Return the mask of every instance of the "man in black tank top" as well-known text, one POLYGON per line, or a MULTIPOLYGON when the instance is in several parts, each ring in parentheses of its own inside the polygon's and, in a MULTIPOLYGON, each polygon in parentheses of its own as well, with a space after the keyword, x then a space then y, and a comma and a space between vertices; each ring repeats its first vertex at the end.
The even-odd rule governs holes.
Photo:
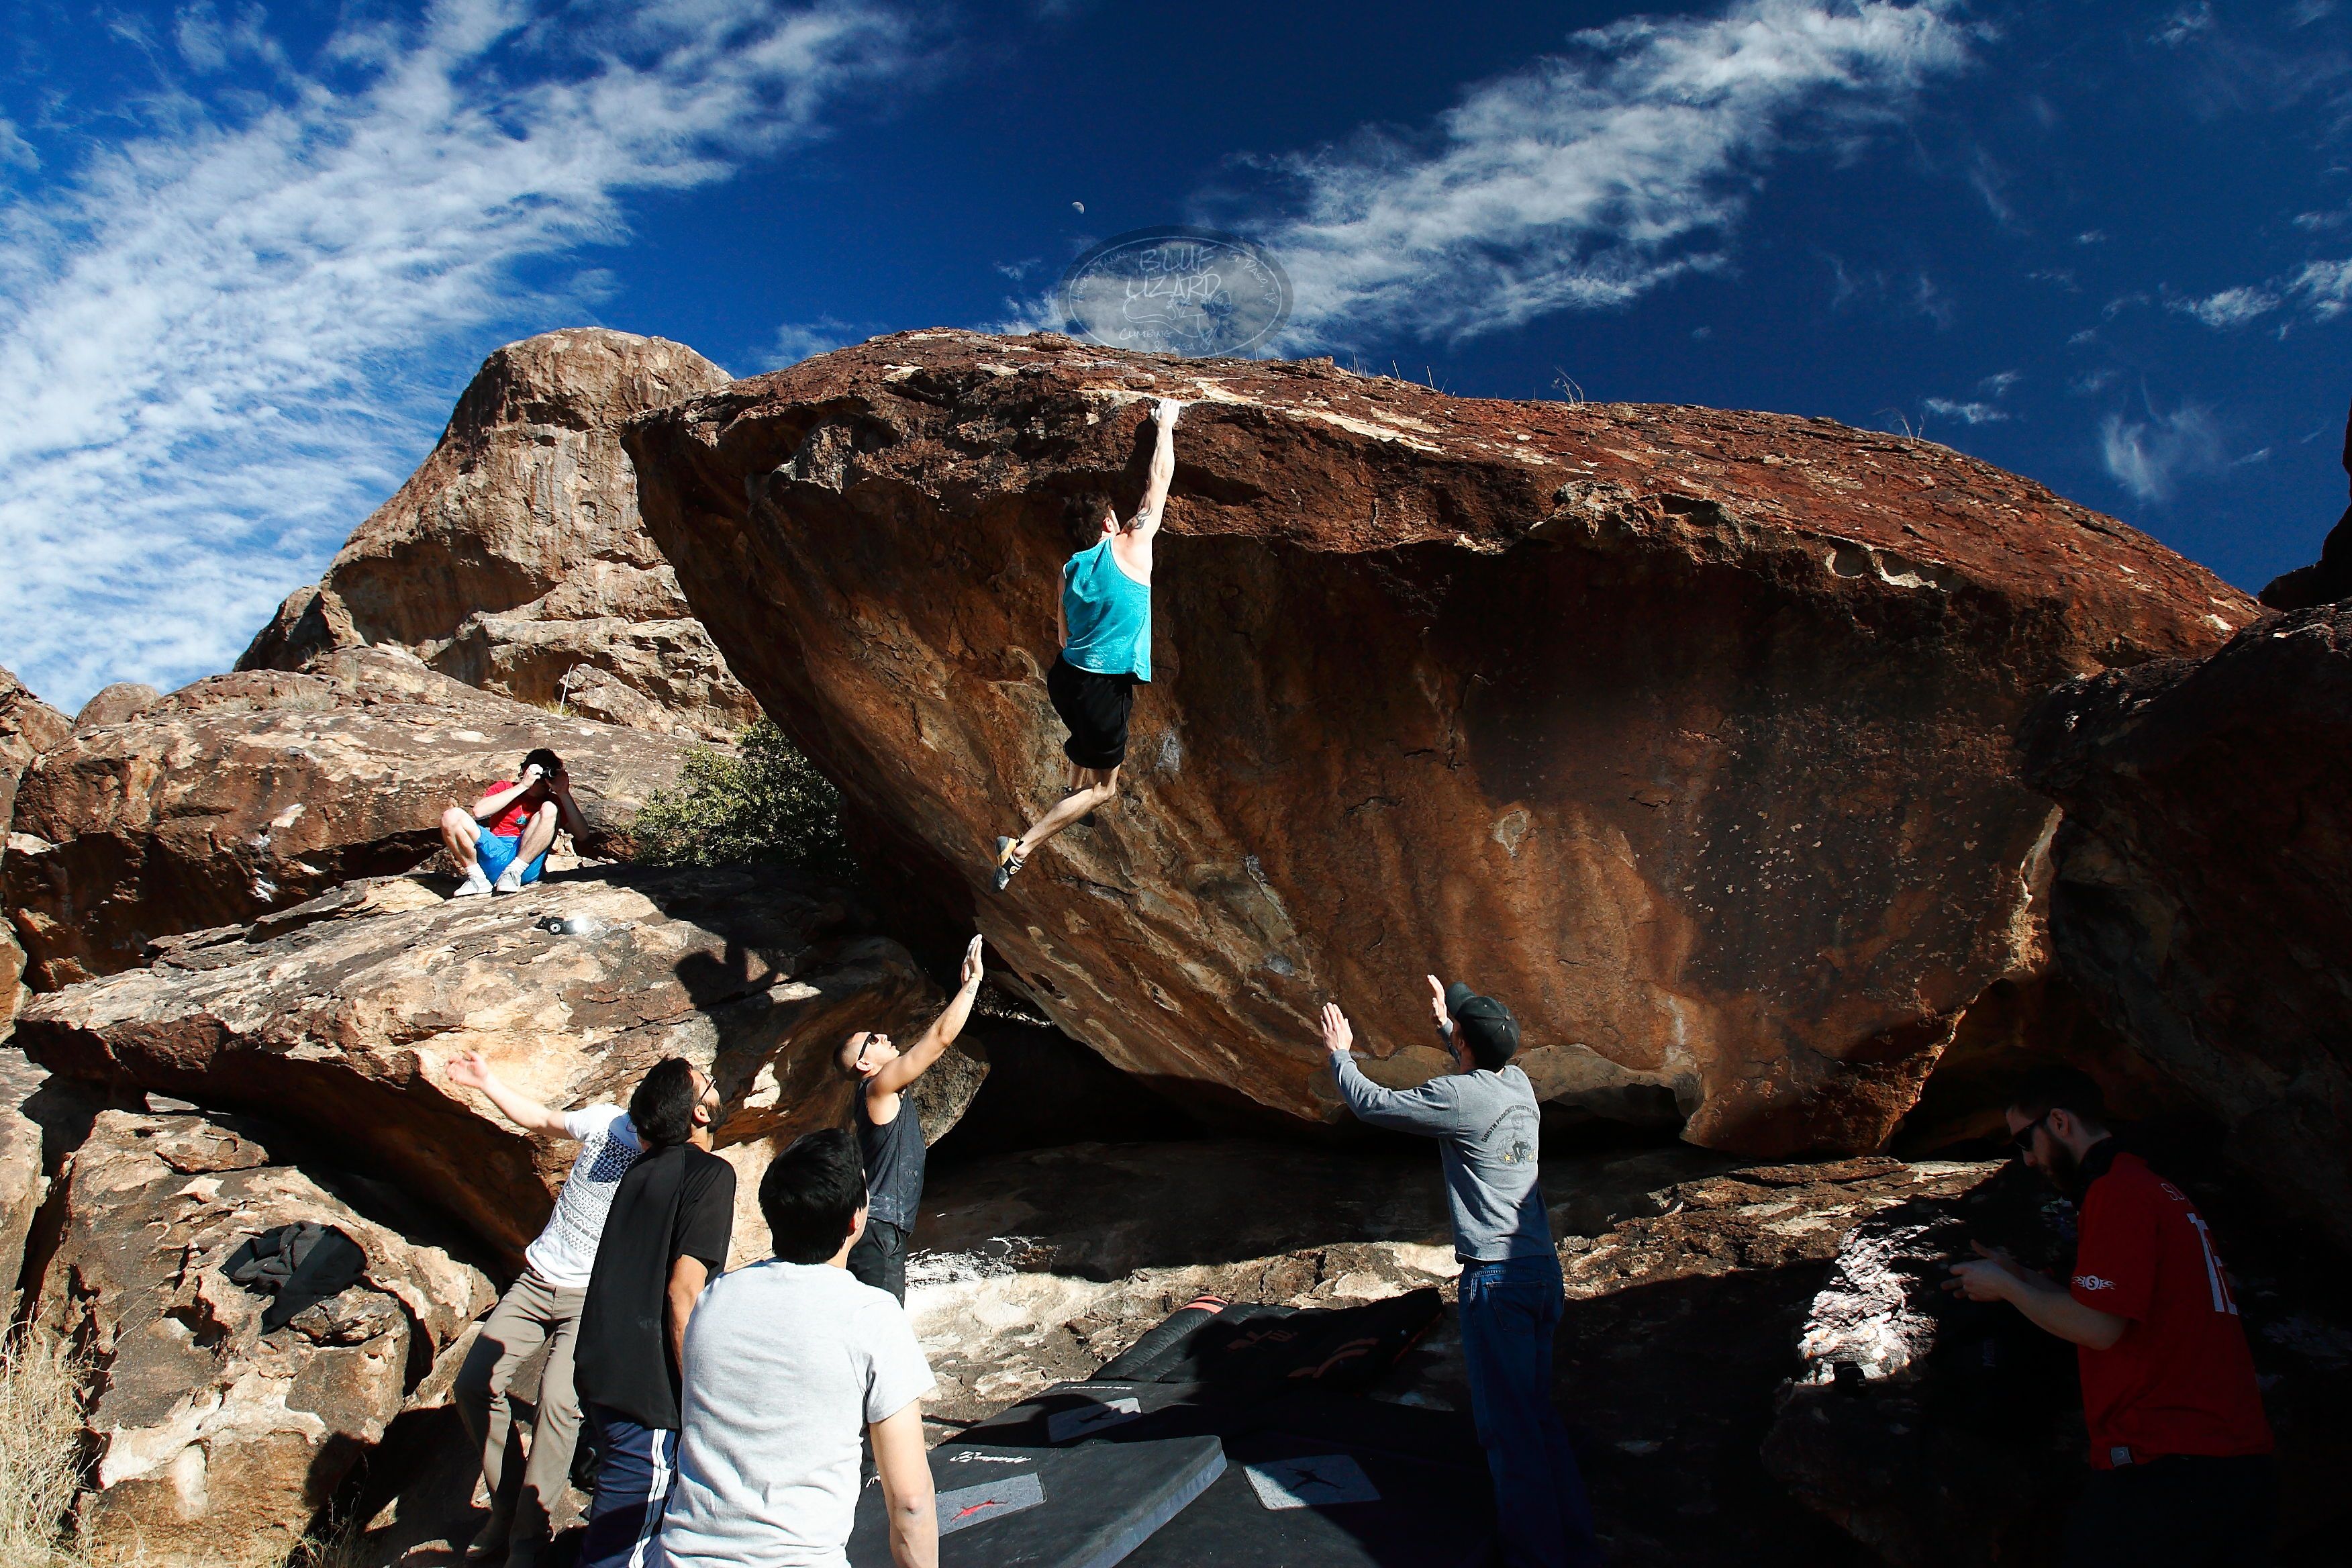
POLYGON ((942 1012, 912 1046, 902 1051, 880 1032, 861 1031, 849 1037, 835 1058, 839 1070, 856 1084, 852 1118, 868 1190, 869 1210, 866 1230, 847 1258, 848 1270, 862 1282, 887 1291, 904 1303, 907 1246, 920 1201, 927 1150, 918 1114, 904 1094, 959 1036, 971 1011, 982 977, 982 938, 972 938, 961 965, 960 987, 942 1012))

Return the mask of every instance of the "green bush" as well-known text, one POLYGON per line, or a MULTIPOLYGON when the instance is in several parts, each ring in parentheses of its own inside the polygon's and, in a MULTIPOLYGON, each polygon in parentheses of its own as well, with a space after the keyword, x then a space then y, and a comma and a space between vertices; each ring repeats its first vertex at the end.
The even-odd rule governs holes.
POLYGON ((704 748, 688 754, 676 786, 653 793, 630 830, 635 860, 656 865, 709 865, 750 862, 782 863, 826 876, 855 877, 858 869, 841 834, 839 794, 772 721, 762 718, 739 732, 735 757, 704 748))

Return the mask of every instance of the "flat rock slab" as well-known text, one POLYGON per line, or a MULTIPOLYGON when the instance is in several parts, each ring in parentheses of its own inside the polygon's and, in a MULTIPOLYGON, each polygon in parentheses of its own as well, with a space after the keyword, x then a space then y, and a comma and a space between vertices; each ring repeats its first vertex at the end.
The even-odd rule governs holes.
POLYGON ((25 983, 44 991, 140 964, 155 940, 278 911, 354 878, 404 872, 440 852, 439 815, 453 803, 471 806, 490 782, 514 777, 527 751, 547 745, 565 757, 587 825, 599 835, 624 832, 647 794, 675 782, 688 748, 680 742, 544 711, 477 691, 386 648, 339 653, 306 673, 247 672, 201 679, 118 724, 79 731, 34 762, 19 785, 11 852, 1 869, 5 905, 29 959, 25 983))
POLYGON ((485 1274, 363 1215, 300 1168, 277 1162, 256 1129, 196 1115, 100 1114, 57 1194, 35 1321, 44 1331, 71 1338, 93 1357, 96 1378, 85 1424, 93 1468, 77 1510, 84 1551, 98 1563, 171 1563, 246 1568, 282 1563, 338 1484, 404 1410, 445 1399, 461 1331, 494 1300, 485 1274), (273 1298, 232 1281, 224 1270, 245 1242, 264 1231, 307 1221, 331 1226, 365 1255, 362 1278, 268 1332, 261 1323, 273 1298))
POLYGON ((2259 613, 2246 596, 2130 528, 1942 447, 1810 419, 1696 408, 1471 401, 1313 363, 1189 361, 1114 353, 1060 339, 933 331, 885 337, 643 416, 628 428, 646 521, 732 669, 842 789, 856 832, 950 919, 972 917, 1055 1025, 1157 1086, 1239 1096, 1308 1122, 1339 1116, 1313 1022, 1321 1001, 1346 1001, 1381 1076, 1408 1084, 1446 1068, 1429 1035, 1421 975, 1463 975, 1511 1002, 1528 1026, 1527 1068, 1544 1099, 1758 1155, 1876 1147, 1979 994, 2044 960, 2032 903, 2053 811, 2020 779, 2012 731, 2032 703, 2063 678, 2212 647, 2259 613), (1045 691, 1063 561, 1093 541, 1105 500, 1134 508, 1150 453, 1149 404, 1187 400, 1155 579, 1155 680, 1139 693, 1122 798, 1044 851, 1001 898, 987 890, 994 842, 1051 805, 1068 777, 1045 691))
MULTIPOLYGON (((303 908, 172 945, 158 963, 38 998, 19 1023, 26 1052, 58 1074, 266 1113, 336 1141, 350 1161, 452 1214, 512 1263, 540 1226, 574 1155, 569 1142, 525 1138, 476 1092, 453 1086, 440 1068, 453 1055, 478 1049, 519 1089, 560 1109, 626 1099, 644 1070, 668 1055, 687 1056, 710 1071, 725 1100, 719 1143, 757 1147, 845 1119, 848 1089, 830 1064, 840 1039, 857 1027, 909 1035, 937 1011, 940 994, 901 946, 872 932, 871 919, 850 895, 780 871, 619 868, 555 875, 519 894, 447 900, 427 880, 391 879, 348 887, 303 908)), ((950 1124, 980 1080, 978 1064, 951 1062, 934 1077, 961 1098, 930 1105, 925 1123, 950 1124)))

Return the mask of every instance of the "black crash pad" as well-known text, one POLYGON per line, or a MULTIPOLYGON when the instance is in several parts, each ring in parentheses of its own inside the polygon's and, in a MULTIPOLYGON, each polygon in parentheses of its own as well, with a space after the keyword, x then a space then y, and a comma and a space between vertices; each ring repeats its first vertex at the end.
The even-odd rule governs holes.
POLYGON ((1407 1411, 1366 1401, 1332 1399, 1320 1411, 1291 1410, 1307 1419, 1285 1421, 1283 1410, 1259 1406, 1265 1426, 1223 1438, 1227 1469, 1199 1499, 1128 1559, 1129 1568, 1196 1568, 1204 1564, 1261 1568, 1483 1568, 1493 1561, 1496 1542, 1491 1484, 1479 1449, 1460 1446, 1461 1429, 1441 1413, 1407 1411), (1410 1418, 1420 1414, 1435 1417, 1424 1425, 1410 1418))
MULTIPOLYGON (((1219 1479, 1226 1468, 1217 1438, 1207 1436, 1120 1444, 1096 1443, 1070 1448, 1012 1447, 960 1441, 942 1445, 929 1455, 940 1521, 939 1568, 1106 1568, 1121 1562, 1219 1479)), ((846 1553, 853 1568, 891 1568, 881 1485, 870 1479, 862 1493, 846 1553)))
POLYGON ((1341 1309, 1297 1310, 1202 1298, 1175 1313, 1097 1372, 1097 1379, 1200 1384, 1310 1382, 1335 1388, 1361 1388, 1392 1367, 1439 1316, 1444 1307, 1437 1289, 1425 1288, 1382 1300, 1341 1309))
POLYGON ((1059 1384, 963 1431, 960 1442, 1015 1447, 1066 1447, 1097 1438, 1131 1442, 1185 1436, 1217 1436, 1245 1429, 1255 1408, 1265 1403, 1266 1392, 1254 1385, 1214 1385, 1097 1379, 1059 1384))
POLYGON ((1228 1471, 1128 1561, 1160 1568, 1447 1568, 1487 1563, 1494 1538, 1491 1485, 1472 1421, 1465 1414, 1373 1401, 1333 1392, 1319 1384, 1189 1384, 1095 1379, 1058 1384, 966 1432, 964 1441, 1003 1447, 1080 1445, 1095 1449, 1201 1434, 1222 1438, 1228 1471))

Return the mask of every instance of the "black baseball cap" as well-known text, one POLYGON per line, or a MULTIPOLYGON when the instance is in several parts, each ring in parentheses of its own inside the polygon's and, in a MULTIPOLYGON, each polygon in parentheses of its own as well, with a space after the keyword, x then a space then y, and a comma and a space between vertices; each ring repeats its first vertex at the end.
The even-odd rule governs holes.
POLYGON ((1494 998, 1475 993, 1466 984, 1456 982, 1447 987, 1445 994, 1446 1010, 1474 1058, 1507 1058, 1517 1053, 1520 1043, 1519 1024, 1506 1005, 1494 998))

